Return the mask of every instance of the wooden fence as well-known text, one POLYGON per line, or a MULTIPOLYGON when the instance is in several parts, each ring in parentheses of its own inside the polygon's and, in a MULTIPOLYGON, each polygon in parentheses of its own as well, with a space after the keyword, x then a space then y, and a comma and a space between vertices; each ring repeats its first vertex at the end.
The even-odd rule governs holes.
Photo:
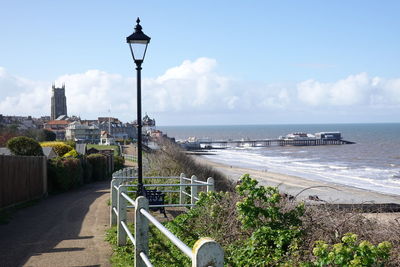
POLYGON ((39 198, 46 194, 47 194, 47 162, 46 157, 9 156, 0 155, 0 209, 9 206, 39 198))

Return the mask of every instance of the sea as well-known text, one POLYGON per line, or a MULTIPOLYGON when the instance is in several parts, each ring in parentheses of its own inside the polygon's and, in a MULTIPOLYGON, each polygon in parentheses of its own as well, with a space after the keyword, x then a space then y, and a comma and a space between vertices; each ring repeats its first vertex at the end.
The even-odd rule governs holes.
POLYGON ((308 179, 333 183, 394 195, 400 195, 400 123, 379 123, 374 124, 333 124, 249 125, 209 126, 166 126, 158 128, 170 137, 175 137, 176 140, 184 140, 190 137, 207 138, 214 140, 231 139, 236 140, 244 138, 255 139, 275 139, 290 133, 297 132, 315 133, 319 132, 340 131, 344 140, 355 142, 355 144, 347 145, 301 146, 295 146, 247 147, 209 150, 211 154, 203 156, 211 161, 237 167, 274 172, 296 176, 308 179))

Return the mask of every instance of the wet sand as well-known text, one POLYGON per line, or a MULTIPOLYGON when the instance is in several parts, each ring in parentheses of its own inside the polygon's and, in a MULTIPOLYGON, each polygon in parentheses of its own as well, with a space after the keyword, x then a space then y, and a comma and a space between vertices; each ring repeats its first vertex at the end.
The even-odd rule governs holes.
POLYGON ((280 191, 297 197, 298 200, 305 200, 309 201, 309 196, 318 196, 319 199, 330 203, 347 204, 374 203, 395 203, 400 204, 400 196, 394 195, 390 195, 356 188, 352 187, 319 181, 310 180, 294 176, 266 171, 259 171, 245 168, 241 168, 213 162, 201 156, 192 156, 195 160, 203 164, 206 164, 223 173, 231 180, 235 182, 244 174, 250 174, 251 177, 257 179, 260 185, 273 186, 278 186, 280 191))

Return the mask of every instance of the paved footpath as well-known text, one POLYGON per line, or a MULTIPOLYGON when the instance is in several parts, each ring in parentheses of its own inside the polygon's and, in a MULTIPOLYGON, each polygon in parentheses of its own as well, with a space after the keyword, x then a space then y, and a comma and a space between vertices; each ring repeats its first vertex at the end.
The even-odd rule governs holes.
POLYGON ((51 267, 64 266, 86 267, 101 266, 110 266, 109 259, 113 250, 105 240, 105 232, 109 223, 109 209, 107 202, 109 195, 109 182, 99 182, 86 185, 79 189, 69 192, 49 197, 35 205, 16 212, 9 224, 0 225, 0 267, 29 266, 51 267))

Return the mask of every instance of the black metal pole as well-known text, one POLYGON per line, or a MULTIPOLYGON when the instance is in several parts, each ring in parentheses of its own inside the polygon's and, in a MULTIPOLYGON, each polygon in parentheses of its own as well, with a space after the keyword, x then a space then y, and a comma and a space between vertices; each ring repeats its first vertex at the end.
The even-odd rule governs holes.
POLYGON ((137 74, 137 141, 138 139, 137 145, 137 149, 138 177, 138 185, 137 189, 138 193, 137 192, 138 196, 143 196, 143 182, 142 161, 142 125, 141 104, 141 72, 142 68, 141 67, 142 61, 137 60, 135 61, 137 68, 136 66, 137 74))

